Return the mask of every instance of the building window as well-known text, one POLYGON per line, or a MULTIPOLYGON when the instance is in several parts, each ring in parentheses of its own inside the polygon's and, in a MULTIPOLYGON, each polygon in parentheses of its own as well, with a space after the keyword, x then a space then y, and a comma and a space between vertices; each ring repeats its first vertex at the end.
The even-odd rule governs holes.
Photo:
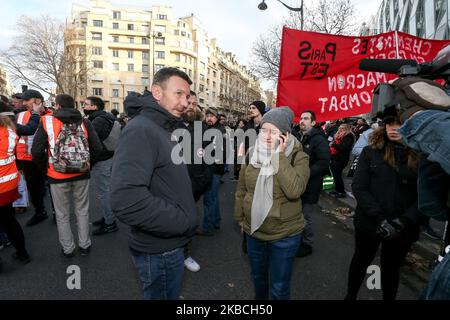
POLYGON ((148 86, 149 84, 149 79, 144 77, 142 78, 141 79, 141 84, 144 86, 148 86))
POLYGON ((112 92, 112 96, 116 98, 119 97, 119 89, 113 89, 112 92))
POLYGON ((134 43, 134 37, 128 37, 129 43, 132 44, 134 43))
POLYGON ((113 103, 113 109, 114 109, 118 110, 119 108, 119 103, 113 103))
POLYGON ((119 11, 114 11, 113 14, 113 19, 118 20, 122 19, 121 18, 121 12, 119 11))
POLYGON ((188 63, 188 57, 186 54, 184 57, 185 63, 188 63))
POLYGON ((129 64, 127 65, 128 67, 128 72, 134 72, 134 64, 129 64))
POLYGON ((118 43, 119 41, 119 36, 113 36, 113 41, 114 43, 118 43))
POLYGON ((168 16, 166 15, 158 14, 157 16, 157 20, 168 20, 168 16))
POLYGON ((143 38, 142 39, 142 44, 144 45, 148 45, 149 43, 149 39, 145 37, 143 38))
POLYGON ((149 72, 149 65, 145 64, 143 64, 142 67, 142 72, 146 73, 149 72))
POLYGON ((205 100, 202 98, 199 99, 201 104, 204 104, 205 100))
POLYGON ((119 29, 119 23, 113 23, 113 29, 119 29))
POLYGON ((165 38, 156 38, 155 41, 156 44, 161 45, 165 45, 165 38))
POLYGON ((200 80, 203 81, 205 80, 205 76, 202 74, 200 74, 200 80))
POLYGON ((186 36, 186 32, 185 31, 181 31, 181 36, 185 37, 186 36))
POLYGON ((128 52, 128 58, 130 59, 134 58, 134 52, 130 50, 128 52))
MULTIPOLYGON (((439 25, 439 23, 442 19, 446 12, 444 8, 444 5, 446 1, 442 0, 436 0, 434 1, 435 13, 435 29, 436 27, 436 30, 439 25)), ((444 39, 446 39, 445 37, 444 39)))
POLYGON ((95 55, 102 55, 102 48, 100 47, 93 47, 92 50, 92 54, 95 55))
POLYGON ((134 29, 134 24, 128 24, 128 29, 129 31, 133 31, 134 29))
POLYGON ((103 61, 93 61, 93 64, 94 68, 103 69, 103 61))
POLYGON ((155 66, 155 72, 157 72, 165 67, 165 65, 157 64, 155 66))
POLYGON ((102 33, 97 33, 93 32, 92 35, 92 40, 100 40, 101 42, 102 38, 102 33))
POLYGON ((190 68, 188 73, 189 77, 192 77, 192 71, 190 68))
POLYGON ((103 27, 103 21, 101 20, 93 20, 93 26, 96 27, 103 27))
POLYGON ((204 92, 204 85, 199 85, 199 92, 204 92))
POLYGON ((80 47, 79 50, 79 55, 85 55, 86 51, 86 48, 82 47, 80 47))
POLYGON ((160 25, 155 25, 154 30, 154 31, 164 33, 166 33, 166 26, 160 25))
POLYGON ((165 52, 163 51, 156 51, 155 53, 155 57, 158 59, 165 59, 165 52))
POLYGON ((142 59, 145 60, 149 60, 150 58, 149 52, 142 52, 142 59))
POLYGON ((179 36, 180 33, 178 29, 174 30, 174 35, 179 36))
POLYGON ((201 64, 201 68, 205 69, 206 67, 205 63, 203 62, 199 63, 201 64))
POLYGON ((175 60, 176 62, 180 62, 181 60, 181 55, 177 53, 176 55, 175 53, 175 60))
POLYGON ((213 82, 213 86, 215 89, 216 85, 216 82, 214 80, 213 82))
POLYGON ((119 63, 113 63, 113 71, 119 71, 119 63))
POLYGON ((119 56, 119 50, 113 50, 113 56, 114 58, 118 58, 119 56))
POLYGON ((101 88, 93 88, 93 96, 103 96, 103 89, 101 88))
POLYGON ((216 71, 213 71, 213 76, 215 79, 217 74, 216 71))

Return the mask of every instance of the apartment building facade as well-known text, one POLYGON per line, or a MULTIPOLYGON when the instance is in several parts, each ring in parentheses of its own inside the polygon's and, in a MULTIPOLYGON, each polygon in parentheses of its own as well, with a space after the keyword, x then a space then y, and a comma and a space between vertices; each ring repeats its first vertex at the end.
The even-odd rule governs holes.
POLYGON ((153 6, 149 9, 116 6, 105 0, 91 0, 89 7, 74 5, 67 29, 72 36, 67 37, 66 49, 84 58, 76 69, 85 68, 86 72, 77 86, 76 99, 79 106, 87 96, 94 95, 104 99, 108 109, 117 109, 123 113, 123 100, 130 91, 142 92, 150 88, 154 73, 166 66, 176 67, 186 72, 194 82, 192 89, 198 93, 200 104, 206 108, 215 107, 229 113, 244 112, 244 106, 260 96, 259 82, 245 67, 240 66, 232 54, 223 52, 216 44, 216 40, 209 38, 199 19, 193 15, 175 19, 170 6, 153 6))

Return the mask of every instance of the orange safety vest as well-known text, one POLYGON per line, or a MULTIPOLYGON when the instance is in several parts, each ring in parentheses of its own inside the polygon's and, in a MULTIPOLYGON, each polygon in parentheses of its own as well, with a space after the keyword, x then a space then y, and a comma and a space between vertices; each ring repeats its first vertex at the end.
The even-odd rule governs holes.
MULTIPOLYGON (((41 118, 44 130, 45 130, 48 136, 48 142, 49 146, 48 153, 48 165, 47 176, 53 179, 59 180, 63 180, 85 175, 85 173, 73 173, 69 174, 55 171, 53 163, 54 163, 54 154, 55 144, 64 124, 60 120, 53 116, 48 115, 41 118)), ((82 129, 88 138, 88 132, 83 122, 82 124, 82 129)))
MULTIPOLYGON (((21 136, 17 145, 17 158, 18 160, 27 161, 32 161, 31 149, 33 143, 34 135, 32 136, 21 136)), ((31 116, 31 112, 29 111, 26 111, 19 113, 17 119, 17 123, 21 125, 27 125, 29 121, 31 116)))
POLYGON ((20 176, 16 164, 15 149, 18 141, 18 137, 16 133, 13 129, 5 127, 0 127, 0 194, 16 189, 18 187, 20 176))

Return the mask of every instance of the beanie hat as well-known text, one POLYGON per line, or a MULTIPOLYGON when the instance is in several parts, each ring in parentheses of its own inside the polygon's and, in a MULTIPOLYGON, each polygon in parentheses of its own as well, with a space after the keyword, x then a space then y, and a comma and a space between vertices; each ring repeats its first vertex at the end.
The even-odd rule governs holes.
POLYGON ((264 116, 261 123, 261 127, 265 123, 270 123, 274 125, 284 134, 287 132, 291 133, 291 130, 294 118, 294 112, 288 107, 281 107, 273 109, 266 114, 264 116))
POLYGON ((254 105, 259 111, 263 117, 266 112, 266 104, 264 102, 260 101, 255 101, 250 104, 250 105, 254 105))
POLYGON ((211 114, 213 115, 217 118, 219 118, 219 114, 217 109, 213 108, 208 108, 206 111, 205 115, 211 114))

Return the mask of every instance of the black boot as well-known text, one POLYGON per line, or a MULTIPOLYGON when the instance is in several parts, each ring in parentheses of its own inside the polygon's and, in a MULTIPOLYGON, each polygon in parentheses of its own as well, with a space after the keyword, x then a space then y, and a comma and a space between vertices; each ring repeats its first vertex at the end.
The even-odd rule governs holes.
POLYGON ((118 231, 118 228, 115 221, 113 223, 109 225, 105 224, 101 226, 96 230, 93 233, 94 236, 98 236, 107 234, 112 233, 118 231))
POLYGON ((30 227, 30 226, 34 226, 47 219, 48 217, 47 213, 45 211, 42 213, 38 213, 33 216, 27 223, 26 225, 30 227))

